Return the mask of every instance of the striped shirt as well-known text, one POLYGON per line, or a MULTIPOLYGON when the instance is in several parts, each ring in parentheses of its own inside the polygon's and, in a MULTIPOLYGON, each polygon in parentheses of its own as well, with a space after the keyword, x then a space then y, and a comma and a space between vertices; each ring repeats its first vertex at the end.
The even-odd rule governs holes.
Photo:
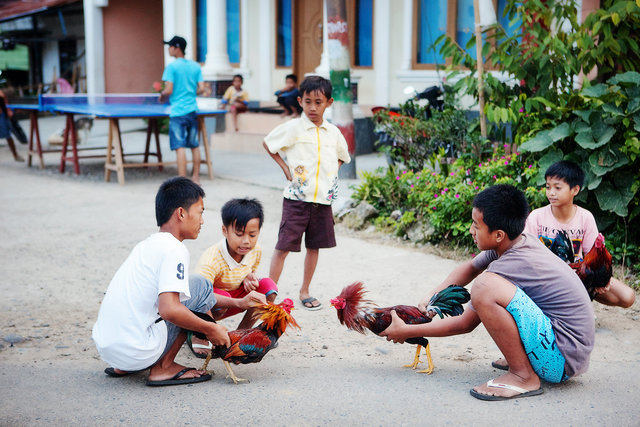
POLYGON ((239 263, 233 259, 229 253, 225 238, 223 240, 210 247, 201 255, 196 268, 197 273, 210 280, 213 284, 214 288, 226 291, 231 291, 237 289, 241 286, 244 279, 249 273, 256 271, 261 260, 262 250, 258 244, 248 253, 247 253, 239 263))

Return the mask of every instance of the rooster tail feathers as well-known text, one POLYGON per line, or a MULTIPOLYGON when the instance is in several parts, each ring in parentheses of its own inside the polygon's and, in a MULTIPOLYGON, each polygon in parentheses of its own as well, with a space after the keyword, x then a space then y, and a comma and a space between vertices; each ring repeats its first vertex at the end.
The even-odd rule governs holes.
POLYGON ((550 246, 550 250, 564 261, 568 263, 573 263, 575 260, 575 256, 572 242, 565 230, 560 230, 554 239, 550 246))
POLYGON ((436 312, 440 318, 447 316, 456 316, 461 315, 464 311, 463 304, 467 303, 470 299, 470 294, 465 288, 457 285, 450 285, 433 296, 429 302, 427 309, 436 312))

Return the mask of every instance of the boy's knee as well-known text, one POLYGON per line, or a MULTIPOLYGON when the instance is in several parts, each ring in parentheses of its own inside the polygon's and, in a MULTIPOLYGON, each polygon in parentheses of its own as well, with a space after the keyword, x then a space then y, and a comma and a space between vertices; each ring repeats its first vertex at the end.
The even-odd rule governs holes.
POLYGON ((489 303, 493 304, 497 303, 505 307, 512 299, 516 289, 514 285, 502 277, 494 273, 488 272, 484 272, 477 277, 474 281, 471 290, 471 301, 474 307, 480 307, 481 305, 489 303))

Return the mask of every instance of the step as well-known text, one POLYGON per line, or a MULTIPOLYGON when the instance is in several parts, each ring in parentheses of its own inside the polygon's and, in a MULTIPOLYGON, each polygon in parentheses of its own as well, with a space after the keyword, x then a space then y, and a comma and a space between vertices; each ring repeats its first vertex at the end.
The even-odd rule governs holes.
POLYGON ((231 132, 215 133, 211 135, 210 140, 211 148, 215 150, 255 153, 266 153, 262 145, 262 143, 266 134, 246 132, 239 131, 241 132, 231 132))

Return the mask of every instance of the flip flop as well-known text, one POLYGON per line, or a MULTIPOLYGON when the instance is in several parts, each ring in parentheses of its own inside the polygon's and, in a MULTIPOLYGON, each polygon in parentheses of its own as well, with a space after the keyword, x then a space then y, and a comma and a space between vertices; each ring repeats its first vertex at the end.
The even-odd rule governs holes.
POLYGON ((492 367, 498 369, 506 371, 510 370, 509 369, 508 365, 502 365, 497 363, 497 361, 493 361, 491 364, 492 367))
POLYGON ((146 385, 149 386, 164 386, 177 385, 197 383, 207 381, 213 377, 209 374, 206 374, 199 377, 189 378, 179 378, 187 372, 193 370, 197 370, 194 368, 185 368, 169 379, 155 381, 147 380, 146 385))
POLYGON ((206 359, 207 355, 206 353, 199 353, 194 350, 194 348, 201 349, 205 349, 209 350, 213 347, 209 341, 209 346, 201 344, 193 343, 192 340, 193 335, 192 332, 187 332, 187 337, 186 341, 188 346, 194 355, 196 357, 202 359, 206 359))
POLYGON ((470 389, 470 394, 474 397, 481 400, 490 401, 499 401, 512 399, 517 398, 534 396, 538 395, 543 394, 544 390, 540 388, 536 390, 528 390, 512 385, 494 382, 494 380, 487 381, 487 386, 497 388, 509 390, 517 392, 518 394, 509 397, 503 396, 497 396, 484 394, 474 390, 475 389, 470 389))
POLYGON ((319 310, 322 308, 322 304, 315 298, 314 297, 311 297, 301 300, 301 302, 306 310, 313 311, 319 310), (318 305, 316 306, 313 305, 314 302, 318 302, 318 305))
POLYGON ((134 371, 128 371, 121 373, 115 371, 115 368, 111 367, 107 367, 104 371, 107 376, 117 378, 123 377, 134 374, 142 372, 148 369, 148 368, 140 370, 134 371))

